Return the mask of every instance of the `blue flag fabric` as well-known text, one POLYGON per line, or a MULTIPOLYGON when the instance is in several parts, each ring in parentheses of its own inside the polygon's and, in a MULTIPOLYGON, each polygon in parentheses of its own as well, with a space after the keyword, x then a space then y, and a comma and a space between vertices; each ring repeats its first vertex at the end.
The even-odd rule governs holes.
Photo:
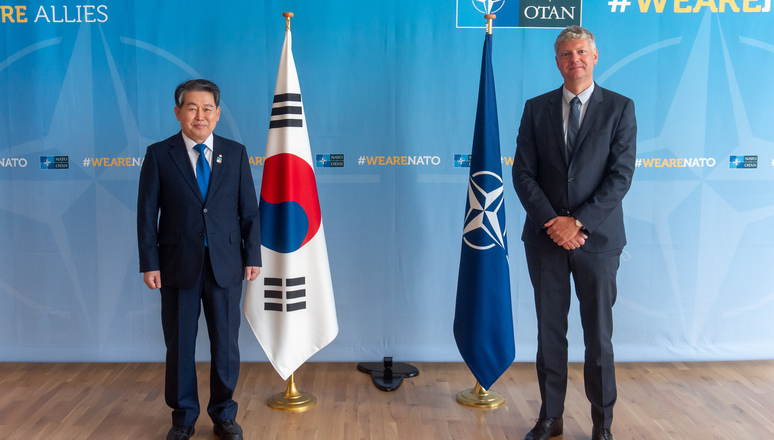
POLYGON ((506 231, 506 226, 499 132, 493 72, 491 63, 492 35, 487 33, 484 45, 478 101, 470 166, 470 174, 463 232, 454 324, 454 336, 461 355, 480 385, 487 390, 506 371, 515 358, 515 348, 506 231))

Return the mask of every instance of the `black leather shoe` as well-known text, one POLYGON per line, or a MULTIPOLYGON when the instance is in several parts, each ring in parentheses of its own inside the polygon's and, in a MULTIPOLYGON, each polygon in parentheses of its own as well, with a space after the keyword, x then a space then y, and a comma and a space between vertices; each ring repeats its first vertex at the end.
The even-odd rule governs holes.
POLYGON ((193 435, 195 431, 194 426, 174 425, 168 432, 166 439, 169 440, 189 440, 193 435))
POLYGON ((222 422, 214 424, 214 433, 222 440, 243 440, 243 433, 242 429, 238 423, 233 420, 222 422))
POLYGON ((535 426, 526 436, 524 440, 548 440, 551 438, 561 436, 563 433, 563 422, 562 418, 547 418, 545 419, 538 419, 535 426))
POLYGON ((595 426, 592 431, 592 440, 614 440, 613 436, 609 429, 599 428, 595 426))

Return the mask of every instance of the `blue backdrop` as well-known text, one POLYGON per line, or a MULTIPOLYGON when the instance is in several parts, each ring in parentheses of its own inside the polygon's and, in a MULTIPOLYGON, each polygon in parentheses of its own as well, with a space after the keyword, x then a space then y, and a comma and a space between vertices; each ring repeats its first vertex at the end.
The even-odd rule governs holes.
MULTIPOLYGON (((129 0, 88 3, 19 1, 0 8, 0 315, 0 361, 163 361, 158 291, 147 290, 138 271, 135 220, 138 174, 146 146, 180 130, 173 113, 174 86, 186 79, 205 76, 222 86, 222 116, 215 132, 247 144, 257 189, 260 185, 271 103, 284 33, 283 11, 293 11, 293 48, 302 90, 313 154, 343 155, 343 167, 316 167, 340 327, 338 339, 311 359, 317 361, 379 360, 383 355, 406 361, 461 361, 452 330, 468 170, 453 158, 471 153, 484 24, 479 1, 235 1, 218 4, 193 0, 180 10, 174 2, 129 0)), ((771 255, 774 248, 774 126, 772 119, 774 48, 770 0, 631 0, 595 1, 501 0, 494 32, 493 64, 497 93, 509 231, 520 231, 525 215, 512 188, 510 169, 524 100, 562 84, 553 57, 553 41, 567 19, 595 31, 599 53, 596 82, 634 99, 639 126, 637 167, 632 188, 624 203, 629 242, 621 265, 614 340, 618 361, 754 359, 774 357, 774 293, 771 280, 771 255)), ((536 329, 532 294, 518 233, 509 234, 517 361, 534 361, 536 329)), ((261 361, 266 359, 245 321, 241 338, 243 360, 261 361)), ((571 313, 571 358, 583 359, 579 319, 575 308, 571 313)), ((209 358, 203 336, 198 356, 209 358)))

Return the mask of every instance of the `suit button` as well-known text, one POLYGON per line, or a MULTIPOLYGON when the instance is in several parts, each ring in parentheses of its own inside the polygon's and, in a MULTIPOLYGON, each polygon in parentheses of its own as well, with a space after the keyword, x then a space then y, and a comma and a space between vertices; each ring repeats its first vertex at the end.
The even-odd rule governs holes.
POLYGON ((204 213, 207 213, 208 211, 207 207, 206 209, 205 207, 203 210, 204 213))
POLYGON ((568 183, 572 183, 574 180, 574 178, 568 178, 568 183))
POLYGON ((204 233, 202 232, 201 231, 198 235, 201 237, 204 237, 204 233))

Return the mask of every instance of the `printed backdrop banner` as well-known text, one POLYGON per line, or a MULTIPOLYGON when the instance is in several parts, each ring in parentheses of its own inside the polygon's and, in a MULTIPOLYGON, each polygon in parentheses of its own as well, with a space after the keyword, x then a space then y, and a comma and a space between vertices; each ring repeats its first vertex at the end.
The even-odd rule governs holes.
MULTIPOLYGON (((158 291, 147 290, 138 271, 135 217, 138 177, 146 146, 180 130, 173 112, 175 85, 188 78, 205 77, 220 84, 222 113, 216 132, 246 144, 258 193, 261 183, 277 67, 284 35, 283 11, 293 11, 294 55, 303 78, 304 104, 336 298, 339 335, 310 361, 367 361, 389 356, 408 361, 462 361, 452 333, 463 218, 479 78, 477 69, 484 33, 483 2, 470 0, 372 2, 275 0, 214 3, 192 0, 182 9, 172 2, 134 0, 85 2, 20 0, 0 7, 0 306, 0 361, 161 361, 164 357, 158 291)), ((614 342, 618 361, 709 360, 774 358, 774 296, 770 270, 774 241, 774 125, 770 122, 774 90, 769 85, 774 65, 771 0, 661 0, 655 1, 503 0, 493 3, 498 56, 494 56, 507 226, 517 231, 525 218, 509 177, 524 100, 561 86, 552 51, 555 37, 566 24, 581 24, 596 34, 600 60, 594 71, 597 83, 634 99, 638 123, 637 166, 632 187, 624 202, 628 242, 621 262, 614 342)), ((517 361, 534 361, 536 338, 534 304, 521 242, 512 236, 509 250, 517 361)), ((245 361, 268 360, 247 324, 242 326, 241 344, 245 361)), ((571 359, 582 360, 583 345, 577 309, 571 311, 571 359)), ((206 334, 197 350, 201 361, 208 358, 206 334)))

